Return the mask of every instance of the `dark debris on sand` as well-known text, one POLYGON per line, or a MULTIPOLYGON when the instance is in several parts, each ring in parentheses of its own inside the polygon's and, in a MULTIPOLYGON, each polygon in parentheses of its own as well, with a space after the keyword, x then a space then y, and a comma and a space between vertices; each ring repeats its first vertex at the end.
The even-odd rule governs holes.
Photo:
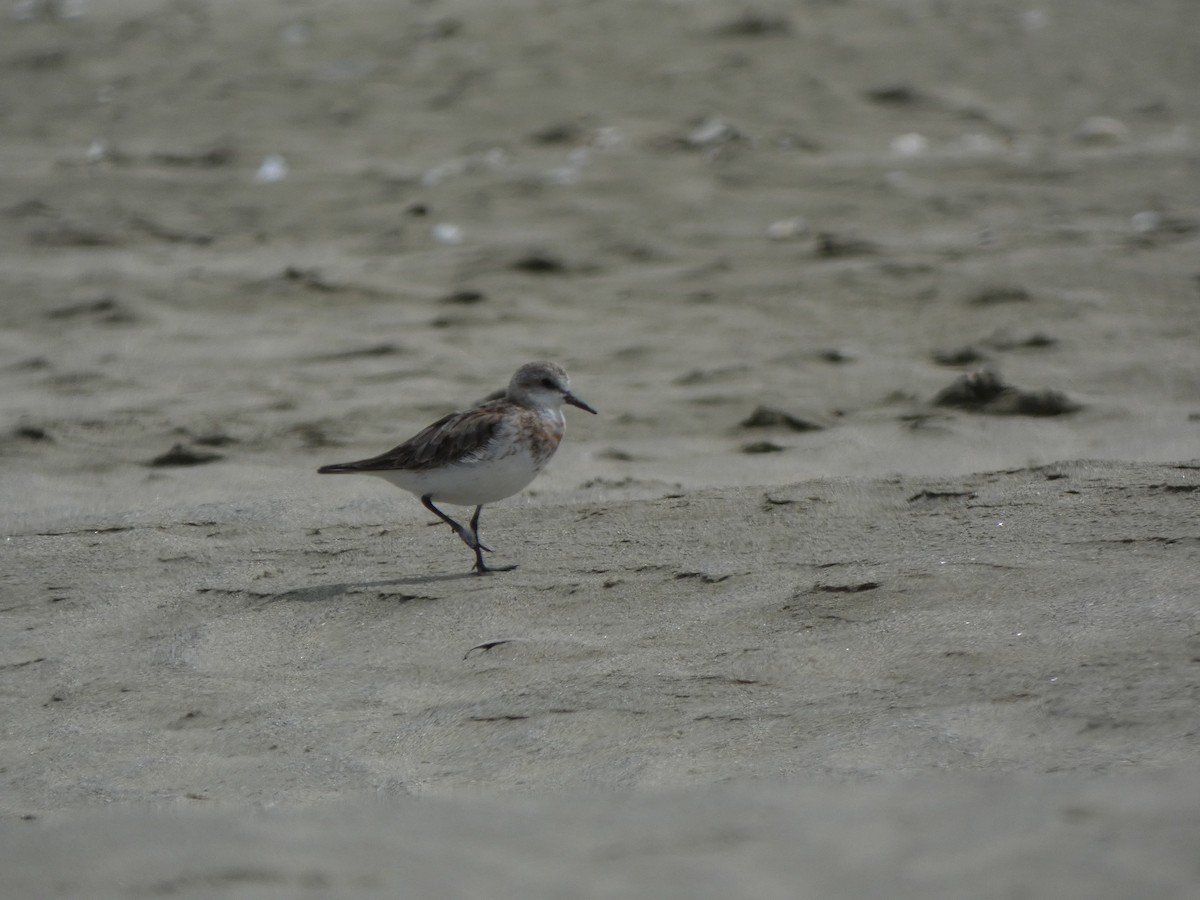
POLYGON ((781 410, 764 406, 757 406, 749 416, 740 423, 741 428, 759 428, 782 427, 796 432, 816 431, 823 430, 825 426, 810 419, 802 418, 781 410))
POLYGON ((1055 416, 1077 412, 1082 406, 1061 392, 1051 389, 1025 390, 1006 384, 998 373, 984 368, 960 376, 935 396, 932 402, 936 406, 996 415, 1055 416))
POLYGON ((175 444, 170 450, 150 460, 147 465, 151 467, 174 467, 199 465, 217 461, 223 458, 221 454, 189 448, 182 444, 175 444))

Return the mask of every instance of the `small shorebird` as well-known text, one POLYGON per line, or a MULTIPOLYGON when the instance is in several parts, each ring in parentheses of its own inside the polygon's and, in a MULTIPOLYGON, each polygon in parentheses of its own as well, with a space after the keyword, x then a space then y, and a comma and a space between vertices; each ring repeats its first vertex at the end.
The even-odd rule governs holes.
POLYGON ((449 414, 390 451, 368 459, 324 466, 317 471, 322 474, 366 474, 378 476, 417 496, 425 507, 446 523, 475 552, 475 573, 480 574, 516 568, 491 569, 483 561, 482 551, 493 552, 478 539, 481 506, 512 496, 527 486, 550 460, 564 435, 566 421, 560 406, 565 402, 594 414, 596 410, 571 393, 568 376, 562 367, 552 362, 529 362, 518 369, 501 395, 461 412, 449 414), (468 529, 440 510, 434 502, 476 507, 468 529))

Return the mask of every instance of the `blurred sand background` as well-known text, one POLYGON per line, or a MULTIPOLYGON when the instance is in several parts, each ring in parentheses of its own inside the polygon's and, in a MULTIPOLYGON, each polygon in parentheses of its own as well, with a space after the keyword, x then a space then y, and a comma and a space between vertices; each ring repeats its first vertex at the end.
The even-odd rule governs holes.
POLYGON ((0 862, 7 896, 914 897, 1191 897, 1200 885, 1200 602, 1200 366, 1200 8, 1189 0, 680 2, 6 0, 0 11, 0 527, 0 862), (317 478, 317 465, 375 454, 502 384, 522 361, 560 360, 600 417, 568 410, 569 433, 551 468, 524 494, 484 510, 484 538, 514 573, 469 577, 470 553, 409 496, 371 479, 317 478))

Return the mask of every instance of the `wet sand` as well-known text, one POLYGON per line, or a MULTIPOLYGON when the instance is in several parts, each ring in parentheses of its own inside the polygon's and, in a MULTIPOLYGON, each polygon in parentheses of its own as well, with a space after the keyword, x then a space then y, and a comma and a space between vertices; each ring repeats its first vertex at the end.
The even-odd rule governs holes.
POLYGON ((1007 3, 764 5, 747 14, 721 4, 485 4, 125 3, 15 5, 0 32, 2 80, 0 332, 0 518, 6 551, 0 582, 0 865, 25 896, 419 896, 444 888, 459 896, 1191 896, 1200 878, 1186 836, 1200 825, 1197 759, 1200 378, 1196 370, 1200 65, 1187 40, 1200 21, 1190 3, 1066 3, 1015 11, 1007 3), (599 417, 568 409, 568 434, 550 469, 524 494, 484 509, 484 538, 510 574, 470 577, 471 554, 412 498, 375 480, 317 478, 318 465, 375 454, 502 384, 522 361, 558 359, 599 417))

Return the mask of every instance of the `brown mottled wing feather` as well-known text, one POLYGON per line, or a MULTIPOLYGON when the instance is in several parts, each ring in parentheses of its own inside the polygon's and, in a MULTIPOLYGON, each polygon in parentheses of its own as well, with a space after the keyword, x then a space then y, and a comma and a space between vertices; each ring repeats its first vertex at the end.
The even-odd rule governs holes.
POLYGON ((323 466, 317 471, 322 474, 357 473, 394 469, 425 470, 456 462, 489 442, 503 421, 500 416, 493 414, 481 414, 478 408, 465 412, 452 413, 428 426, 416 435, 393 449, 372 458, 346 463, 323 466))

